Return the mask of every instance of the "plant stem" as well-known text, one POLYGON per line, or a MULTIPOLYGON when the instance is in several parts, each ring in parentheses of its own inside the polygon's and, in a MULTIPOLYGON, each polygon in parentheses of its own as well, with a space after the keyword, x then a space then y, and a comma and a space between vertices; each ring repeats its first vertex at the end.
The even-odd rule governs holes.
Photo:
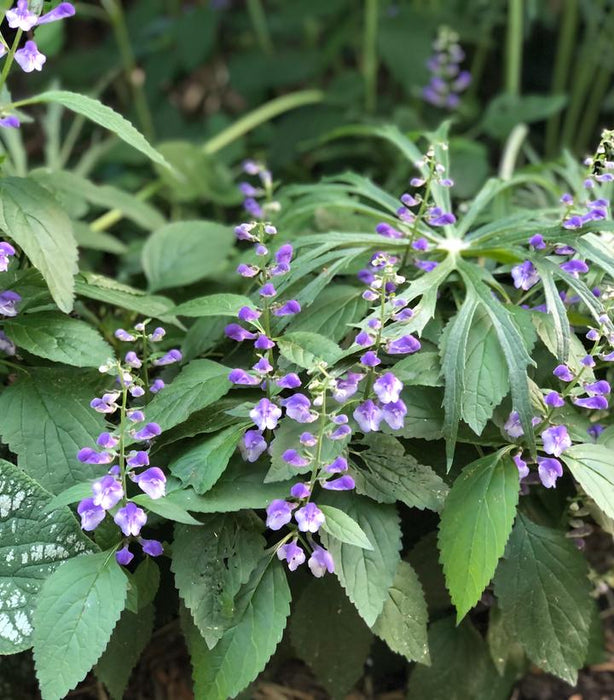
POLYGON ((529 130, 526 124, 520 123, 513 128, 506 142, 503 153, 499 169, 499 177, 504 181, 512 179, 519 151, 527 135, 529 130))
POLYGON ((523 0, 508 0, 508 13, 505 76, 505 86, 507 94, 512 97, 518 97, 520 94, 522 67, 523 29, 523 0))
MULTIPOLYGON (((563 11, 562 24, 558 39, 555 63, 551 88, 551 95, 562 93, 568 81, 570 64, 574 52, 578 23, 578 0, 567 0, 563 5, 563 11)), ((556 151, 558 134, 560 126, 561 117, 560 113, 555 113, 547 120, 546 131, 545 149, 548 157, 554 157, 556 151)))
POLYGON ((363 74, 365 85, 365 108, 368 113, 374 113, 376 108, 377 94, 377 70, 378 66, 377 49, 378 7, 379 0, 365 0, 364 15, 363 56, 363 74))
POLYGON ((274 52, 274 46, 269 31, 265 12, 261 0, 247 0, 247 7, 251 22, 258 42, 263 53, 271 56, 274 52))
POLYGON ((5 59, 2 71, 0 75, 0 92, 4 86, 13 63, 15 54, 23 34, 23 30, 18 29, 8 54, 5 59))

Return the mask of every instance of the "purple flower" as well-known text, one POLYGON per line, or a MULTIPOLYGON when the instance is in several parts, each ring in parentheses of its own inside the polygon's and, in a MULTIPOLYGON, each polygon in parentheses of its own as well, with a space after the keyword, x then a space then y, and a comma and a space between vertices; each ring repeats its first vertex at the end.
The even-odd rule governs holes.
POLYGON ((241 276, 247 278, 252 278, 256 276, 260 271, 258 267, 254 265, 250 265, 242 263, 237 266, 236 272, 241 276))
POLYGON ((353 490, 355 487, 355 482, 352 476, 346 474, 342 476, 335 479, 330 480, 321 482, 322 488, 329 490, 336 491, 340 491, 353 490))
MULTIPOLYGON (((403 237, 403 234, 388 223, 383 222, 376 225, 375 231, 379 234, 387 238, 394 239, 399 239, 403 237)), ((366 284, 370 284, 371 279, 370 281, 365 281, 366 284)))
POLYGON ((156 366, 164 366, 179 362, 182 360, 182 353, 177 349, 172 349, 160 358, 154 360, 153 364, 156 366))
POLYGON ((321 510, 313 502, 309 502, 295 513, 295 519, 298 525, 298 531, 314 533, 318 531, 321 526, 325 521, 325 517, 321 510))
POLYGON ((152 467, 139 474, 131 477, 145 493, 155 500, 164 497, 166 493, 166 478, 162 470, 157 467, 152 467))
POLYGON ((348 468, 347 460, 343 457, 339 456, 329 464, 324 466, 324 471, 331 474, 340 473, 346 472, 348 468))
POLYGON ((108 449, 112 449, 118 445, 119 439, 107 432, 102 432, 98 437, 96 441, 97 445, 108 449))
POLYGON ((582 217, 576 215, 573 216, 569 217, 563 221, 563 228, 570 230, 578 229, 582 227, 584 223, 582 217))
POLYGON ((274 499, 269 505, 266 510, 267 514, 266 524, 269 529, 276 531, 281 529, 285 525, 291 521, 294 505, 283 500, 279 499, 274 499))
POLYGON ((124 494, 121 484, 112 476, 108 475, 92 483, 93 504, 107 510, 114 507, 120 501, 124 494))
POLYGON ((404 418, 407 413, 407 409, 405 403, 399 399, 398 401, 386 404, 382 408, 382 417, 391 429, 396 430, 402 429, 404 425, 404 418))
POLYGON ((513 267, 511 270, 511 274, 514 281, 514 286, 524 290, 528 290, 538 282, 540 278, 533 264, 527 260, 521 264, 513 267))
POLYGON ((132 397, 137 398, 142 396, 145 394, 145 390, 141 387, 137 385, 133 385, 129 388, 129 392, 132 397))
POLYGON ((413 264, 418 268, 425 272, 430 272, 437 267, 439 263, 435 261, 423 260, 418 260, 413 264))
POLYGON ((310 411, 311 403, 305 395, 297 393, 282 401, 282 405, 285 407, 287 416, 299 423, 310 423, 317 419, 317 414, 310 411))
POLYGON ((0 272, 6 272, 8 268, 9 262, 9 257, 14 256, 16 251, 8 242, 0 241, 0 272))
POLYGON ((572 381, 574 378, 574 376, 568 367, 563 364, 559 364, 553 371, 553 375, 563 381, 568 382, 572 381))
POLYGON ((551 391, 546 395, 545 400, 546 405, 550 407, 555 408, 561 407, 565 405, 565 401, 559 393, 555 391, 551 391))
POLYGON ((166 334, 166 331, 161 327, 156 327, 152 333, 148 337, 151 342, 158 342, 162 340, 166 334))
POLYGON ((579 274, 588 272, 589 268, 587 264, 580 260, 569 260, 569 261, 562 263, 559 267, 566 272, 577 278, 579 274))
POLYGON ((386 353, 391 354, 410 354, 416 352, 421 349, 421 344, 417 339, 410 335, 405 335, 398 339, 388 342, 386 353))
POLYGON ((135 409, 129 409, 126 413, 128 419, 132 422, 141 422, 145 420, 145 415, 141 410, 135 409))
POLYGON ((332 440, 338 440, 343 439, 347 436, 351 434, 352 431, 349 425, 339 425, 336 429, 328 434, 328 438, 332 440))
POLYGON ((131 334, 125 330, 120 328, 114 332, 114 336, 118 339, 124 342, 132 342, 136 340, 135 336, 131 334))
POLYGON ((149 465, 149 454, 145 451, 132 451, 130 455, 126 461, 127 465, 132 468, 138 468, 149 465))
POLYGON ((90 464, 107 464, 114 460, 113 454, 106 452, 99 453, 99 452, 91 448, 86 447, 78 451, 77 458, 80 462, 90 464))
POLYGON ((546 244, 541 234, 536 234, 529 238, 528 242, 530 246, 537 250, 541 250, 546 248, 546 244))
POLYGON ((244 209, 253 217, 259 219, 263 217, 263 210, 259 204, 254 198, 248 197, 243 202, 244 209))
POLYGON ((538 465, 538 472, 540 480, 545 488, 552 488, 556 486, 556 481, 563 473, 562 467, 558 459, 538 457, 537 459, 538 465))
POLYGON ((445 212, 439 207, 430 207, 427 213, 426 219, 431 226, 443 226, 455 223, 457 218, 451 213, 445 212))
POLYGON ((364 330, 358 333, 355 338, 354 342, 363 347, 371 346, 374 342, 374 338, 364 330))
POLYGON ((92 498, 88 498, 83 500, 78 504, 77 511, 81 519, 81 528, 86 531, 92 531, 105 519, 106 511, 100 506, 95 504, 92 498))
POLYGON ((46 61, 46 56, 38 51, 37 44, 33 41, 29 40, 25 44, 23 48, 15 52, 15 60, 20 66, 24 72, 29 73, 33 71, 41 71, 43 66, 46 61))
POLYGON ((134 351, 129 351, 125 356, 125 362, 129 367, 138 369, 142 366, 142 362, 134 351))
POLYGON ((299 440, 302 445, 308 447, 312 447, 316 445, 318 441, 316 437, 312 433, 308 432, 303 432, 300 436, 299 440))
POLYGON ((75 9, 71 3, 67 2, 63 2, 48 13, 44 14, 38 18, 36 25, 40 25, 50 23, 56 21, 65 19, 75 15, 75 9))
POLYGON ((522 458, 522 453, 519 453, 513 456, 513 460, 518 470, 519 474, 519 478, 522 479, 526 477, 529 473, 529 468, 526 462, 522 458))
POLYGON ((242 442, 239 445, 240 451, 244 460, 251 463, 255 462, 267 448, 267 444, 261 432, 256 430, 249 430, 244 434, 242 442))
POLYGON ((252 322, 257 320, 261 316, 261 312, 255 309, 253 309, 247 306, 242 306, 237 315, 238 319, 245 322, 252 322))
POLYGON ((266 357, 261 357, 252 367, 253 370, 260 374, 266 374, 272 371, 273 367, 266 357))
POLYGON ((603 396, 598 395, 585 398, 574 398, 572 401, 575 405, 584 408, 598 410, 604 410, 608 408, 608 400, 603 396))
POLYGON ((142 538, 139 540, 142 547, 143 552, 149 556, 156 557, 162 555, 164 550, 162 545, 159 541, 155 540, 150 540, 142 538))
POLYGON ((252 241, 256 240, 251 232, 255 225, 255 224, 242 223, 234 229, 237 240, 252 241))
POLYGON ((249 374, 243 369, 238 368, 234 369, 229 373, 228 378, 231 383, 239 385, 244 385, 253 386, 258 385, 262 380, 249 374))
POLYGON ((293 248, 291 244, 287 243, 281 246, 279 250, 275 254, 275 259, 278 264, 287 265, 290 263, 293 255, 293 248))
POLYGON ((522 436, 524 433, 524 431, 521 424, 520 417, 517 411, 512 411, 509 416, 503 427, 503 428, 510 438, 515 439, 522 436))
POLYGON ((378 431, 383 416, 381 409, 371 400, 369 399, 361 404, 354 410, 353 415, 354 418, 357 422, 362 432, 367 433, 373 431, 378 431))
POLYGON ((267 350, 271 349, 275 347, 275 343, 270 339, 266 336, 262 334, 259 334, 254 344, 254 347, 259 350, 267 350))
POLYGON ((15 29, 20 29, 25 32, 29 31, 38 23, 38 17, 35 13, 28 11, 28 0, 17 0, 17 6, 6 12, 6 19, 10 28, 15 29))
POLYGON ((368 351, 362 355, 360 359, 360 363, 365 366, 371 368, 375 367, 380 364, 381 364, 381 360, 377 356, 376 352, 372 351, 368 351))
POLYGON ((133 560, 134 556, 130 551, 128 545, 125 545, 124 547, 116 552, 116 560, 121 566, 126 566, 133 560))
POLYGON ((336 379, 334 388, 332 390, 333 399, 339 403, 343 403, 349 398, 356 393, 360 381, 364 378, 364 374, 348 372, 346 379, 336 379))
POLYGON ((392 372, 387 372, 376 380, 373 386, 373 389, 382 404, 396 403, 400 397, 400 393, 404 387, 402 383, 392 372))
POLYGON ((161 430, 160 426, 156 423, 148 423, 142 428, 133 434, 134 439, 139 440, 150 440, 161 434, 161 430))
POLYGON ((271 283, 265 283, 259 291, 260 296, 267 298, 273 298, 277 293, 273 284, 271 283))
POLYGON ((552 454, 557 457, 564 451, 572 445, 571 439, 566 428, 563 424, 557 426, 552 426, 541 433, 544 449, 548 454, 552 454))
POLYGON ((314 576, 318 578, 322 577, 326 572, 333 573, 334 571, 334 562, 330 553, 322 547, 315 545, 311 556, 308 561, 308 566, 314 576))
POLYGON ((289 300, 279 308, 274 311, 273 314, 278 317, 281 317, 293 315, 300 313, 301 307, 298 301, 294 300, 289 300))
POLYGON ((590 395, 607 395, 611 393, 611 389, 610 384, 604 380, 600 380, 593 383, 587 384, 584 385, 584 390, 590 395))
POLYGON ((289 571, 295 571, 305 560, 305 552, 294 541, 278 547, 277 555, 280 560, 287 560, 289 571))
POLYGON ((598 423, 590 425, 586 432, 596 441, 606 428, 598 423))
POLYGON ((226 326, 224 332, 227 337, 238 342, 242 342, 242 341, 247 339, 252 340, 256 338, 255 334, 249 331, 248 331, 238 324, 233 323, 226 326))
POLYGON ((300 455, 295 449, 286 449, 282 455, 282 460, 293 467, 300 468, 307 466, 310 462, 310 459, 305 458, 300 455))
POLYGON ((21 297, 18 293, 8 290, 0 293, 0 314, 9 317, 13 317, 17 315, 18 311, 16 307, 16 304, 21 301, 21 297))
POLYGON ((138 536, 142 527, 146 524, 147 517, 144 511, 132 502, 128 502, 124 507, 118 510, 114 517, 114 521, 120 528, 125 536, 138 536))
POLYGON ((258 428, 262 431, 266 429, 274 430, 282 413, 280 408, 266 398, 262 398, 250 412, 249 415, 258 428))
POLYGON ((290 495, 295 498, 299 499, 303 499, 309 497, 311 491, 307 484, 300 482, 291 487, 290 491, 290 495))
POLYGON ((115 393, 107 393, 101 398, 95 398, 90 403, 90 407, 100 413, 104 413, 109 414, 114 412, 119 408, 115 402, 119 396, 115 393))
MULTIPOLYGON (((0 118, 0 127, 5 128, 19 128, 21 123, 19 119, 14 115, 8 115, 0 118)), ((0 58, 2 54, 1 53, 0 58)))
POLYGON ((301 383, 300 379, 296 373, 289 373, 285 375, 278 378, 275 382, 280 388, 294 389, 300 387, 301 383))
POLYGON ((595 366, 595 362, 593 357, 590 355, 586 355, 579 361, 585 366, 591 368, 595 366))

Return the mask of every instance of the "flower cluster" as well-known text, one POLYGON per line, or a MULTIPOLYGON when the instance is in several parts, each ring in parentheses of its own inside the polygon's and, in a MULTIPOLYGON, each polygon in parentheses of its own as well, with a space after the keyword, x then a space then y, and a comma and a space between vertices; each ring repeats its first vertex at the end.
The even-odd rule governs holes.
MULTIPOLYGON (((41 2, 35 2, 27 0, 17 0, 16 6, 6 12, 5 17, 9 27, 17 30, 14 41, 13 46, 9 47, 1 36, 0 39, 0 59, 8 54, 7 61, 15 61, 21 68, 25 72, 41 71, 47 59, 45 55, 39 51, 37 44, 33 39, 28 39, 22 48, 18 48, 23 32, 30 32, 38 26, 65 19, 75 14, 75 7, 70 2, 62 2, 52 10, 44 14, 40 14, 41 2)), ((19 128, 20 120, 16 115, 3 112, 0 116, 0 127, 9 128, 19 128)), ((10 70, 10 64, 6 71, 10 70)))
MULTIPOLYGON (((375 229, 378 234, 390 239, 407 239, 416 256, 420 256, 431 249, 430 241, 436 240, 436 235, 431 229, 456 223, 456 218, 452 212, 447 212, 432 202, 431 195, 433 183, 448 188, 453 186, 453 181, 447 176, 444 165, 437 160, 434 147, 430 146, 426 153, 415 165, 424 174, 410 179, 411 192, 405 192, 400 198, 401 205, 397 210, 397 221, 394 226, 386 222, 380 222, 375 229)), ((438 265, 437 261, 415 257, 414 264, 417 268, 428 273, 438 265)))
POLYGON ((253 219, 262 221, 270 217, 270 215, 279 211, 280 207, 279 203, 273 199, 273 182, 271 172, 262 164, 252 160, 247 160, 243 162, 243 173, 258 178, 256 186, 247 181, 241 182, 239 186, 240 191, 244 197, 243 206, 245 210, 253 219))
MULTIPOLYGON (((21 301, 21 296, 17 293, 11 290, 0 291, 0 315, 8 317, 12 317, 16 316, 18 312, 16 304, 21 301)), ((9 243, 5 241, 0 241, 0 273, 8 271, 10 260, 16 253, 15 248, 9 243)))
POLYGON ((110 465, 106 475, 92 483, 92 496, 82 500, 77 509, 83 530, 94 531, 110 512, 123 535, 123 546, 116 553, 117 561, 123 565, 129 564, 134 556, 129 547, 131 540, 136 537, 145 554, 158 557, 163 551, 162 544, 156 540, 142 538, 139 533, 148 520, 145 511, 130 499, 128 492, 128 481, 134 482, 142 492, 156 500, 166 495, 166 476, 160 467, 150 465, 149 448, 153 440, 161 434, 161 427, 156 423, 147 421, 143 404, 138 403, 147 392, 156 393, 164 388, 164 382, 158 378, 150 384, 147 370, 180 361, 182 355, 177 349, 166 352, 150 352, 150 344, 160 342, 166 333, 159 327, 147 334, 146 323, 138 323, 132 332, 119 328, 114 334, 120 341, 134 343, 141 340, 143 351, 141 357, 133 350, 126 352, 123 362, 111 360, 100 368, 101 372, 114 377, 114 385, 101 396, 93 399, 89 405, 96 411, 109 417, 118 415, 119 419, 112 427, 98 436, 95 447, 84 447, 77 453, 77 459, 84 464, 110 465), (136 398, 138 405, 130 405, 136 398), (135 443, 136 447, 129 450, 129 446, 135 443), (139 376, 134 370, 143 370, 139 376))
POLYGON ((460 94, 471 84, 471 74, 465 70, 460 70, 460 66, 465 56, 464 52, 458 42, 458 35, 446 27, 441 27, 437 37, 433 44, 434 54, 427 60, 427 66, 431 74, 429 84, 423 88, 422 94, 425 101, 435 106, 452 110, 457 108, 460 102, 460 94))

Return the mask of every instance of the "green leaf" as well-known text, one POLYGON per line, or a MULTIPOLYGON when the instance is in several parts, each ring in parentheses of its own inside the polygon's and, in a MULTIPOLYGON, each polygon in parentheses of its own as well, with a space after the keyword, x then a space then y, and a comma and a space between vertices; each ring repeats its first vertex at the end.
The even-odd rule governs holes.
POLYGON ((194 412, 208 406, 226 394, 231 385, 227 378, 229 371, 227 367, 206 359, 199 359, 193 361, 184 367, 180 373, 164 391, 157 394, 148 406, 147 419, 159 423, 163 431, 182 423, 194 412))
POLYGON ((478 307, 474 315, 469 332, 465 349, 463 385, 464 389, 461 395, 461 416, 477 435, 481 434, 488 421, 492 416, 494 409, 502 400, 509 390, 507 365, 492 322, 483 308, 478 307))
POLYGON ((276 341, 281 355, 292 363, 298 365, 303 368, 308 369, 318 362, 325 362, 329 365, 333 364, 342 357, 343 352, 337 344, 325 337, 318 334, 304 331, 288 332, 276 341))
POLYGON ((237 618, 234 624, 223 636, 214 648, 210 650, 192 621, 184 616, 183 625, 192 661, 195 696, 212 700, 226 700, 234 697, 252 681, 265 666, 281 639, 289 613, 291 596, 285 573, 279 561, 267 558, 267 562, 257 568, 246 585, 242 589, 236 599, 237 618))
POLYGON ((441 368, 438 353, 422 349, 424 350, 408 356, 402 359, 394 365, 394 374, 407 386, 429 386, 436 387, 443 386, 443 382, 441 378, 441 368))
POLYGON ((489 616, 489 621, 487 635, 487 641, 491 658, 500 675, 504 674, 507 664, 511 661, 516 662, 517 665, 521 665, 524 658, 524 653, 509 624, 498 606, 494 605, 490 607, 489 616))
POLYGON ((101 387, 101 375, 83 370, 42 369, 31 369, 27 375, 21 375, 15 383, 5 389, 0 396, 0 434, 3 440, 18 457, 18 466, 52 493, 59 493, 73 485, 103 474, 107 468, 80 463, 75 456, 82 447, 92 445, 105 426, 103 417, 91 409, 89 404, 101 387))
POLYGON ((246 306, 253 307, 251 300, 247 297, 242 295, 226 293, 228 294, 214 294, 189 300, 177 306, 173 309, 173 313, 180 316, 195 317, 224 316, 236 317, 241 307, 246 306))
POLYGON ((262 535, 262 525, 253 513, 246 512, 233 515, 211 515, 206 517, 200 529, 183 526, 175 526, 172 567, 178 591, 208 647, 213 648, 233 622, 236 610, 235 599, 241 588, 246 583, 261 557, 266 543, 262 535))
POLYGON ((170 169, 170 165, 160 153, 150 145, 147 140, 129 121, 109 107, 88 96, 68 91, 54 90, 42 93, 26 100, 21 101, 21 105, 50 102, 60 104, 112 132, 126 143, 142 153, 155 163, 170 169))
POLYGON ((41 273, 57 306, 67 314, 72 310, 74 297, 74 276, 77 271, 77 245, 73 235, 70 219, 50 193, 34 181, 30 179, 7 177, 0 182, 0 226, 24 251, 30 261, 41 273))
MULTIPOLYGON (((406 405, 407 409, 402 430, 394 431, 395 435, 408 438, 417 438, 427 440, 440 440, 443 436, 444 413, 442 406, 443 393, 439 388, 416 386, 404 389, 401 396, 406 405)), ((384 432, 393 432, 389 429, 384 427, 384 432)))
POLYGON ((561 678, 572 685, 576 683, 578 669, 583 665, 588 645, 592 610, 591 587, 587 577, 588 571, 585 559, 563 532, 537 525, 519 513, 503 559, 500 563, 495 578, 495 592, 502 611, 529 658, 540 668, 561 678))
POLYGON ((183 508, 180 505, 165 497, 158 499, 153 499, 145 494, 140 494, 130 499, 130 500, 152 512, 168 520, 191 525, 201 525, 201 523, 193 517, 183 508))
POLYGON ((518 470, 505 449, 479 459, 467 466, 456 480, 447 498, 441 517, 439 533, 439 543, 446 582, 460 621, 477 602, 494 573, 499 559, 503 554, 513 523, 519 496, 519 485, 518 470))
POLYGON ((47 700, 61 700, 87 673, 102 655, 123 609, 126 598, 128 581, 112 553, 104 552, 72 558, 60 567, 45 581, 39 595, 35 612, 33 641, 36 672, 43 697, 47 700))
POLYGON ((234 244, 234 237, 230 228, 211 221, 182 221, 168 224, 154 232, 145 243, 142 254, 143 266, 151 291, 174 287, 181 287, 214 275, 224 270, 227 258, 234 244))
POLYGON ((91 496, 92 492, 91 482, 85 482, 76 484, 61 492, 52 498, 42 511, 45 513, 51 512, 57 509, 84 499, 91 496))
POLYGON ((342 509, 357 522, 370 541, 376 544, 375 550, 367 550, 340 542, 326 533, 322 533, 323 542, 332 555, 335 563, 337 577, 361 616, 369 626, 373 625, 381 612, 388 595, 388 590, 393 581, 400 559, 401 535, 398 516, 394 506, 377 504, 366 498, 340 493, 334 496, 335 506, 342 509))
MULTIPOLYGON (((562 363, 561 346, 561 342, 554 317, 551 313, 546 314, 537 312, 531 314, 533 324, 540 339, 554 358, 559 359, 562 363)), ((573 332, 567 337, 568 347, 568 355, 566 361, 572 372, 576 373, 583 369, 583 378, 590 381, 594 379, 594 374, 592 369, 588 368, 581 364, 581 359, 586 356, 586 350, 582 342, 573 332)), ((563 329, 562 333, 567 333, 563 329)))
POLYGON ((601 444, 575 444, 560 456, 584 490, 596 503, 599 508, 610 518, 614 518, 614 454, 611 448, 601 444))
POLYGON ((136 614, 129 611, 124 610, 113 632, 107 647, 96 665, 95 672, 98 679, 102 681, 108 690, 112 700, 122 700, 132 671, 151 637, 153 627, 155 610, 153 605, 149 604, 136 614))
POLYGON ((373 550, 373 546, 360 526, 349 516, 343 511, 331 506, 321 505, 321 510, 325 516, 325 521, 322 526, 323 530, 333 537, 342 542, 349 545, 353 545, 364 549, 373 550))
POLYGON ((14 318, 4 321, 4 330, 11 340, 19 347, 35 355, 57 362, 80 367, 99 367, 115 353, 96 330, 86 323, 55 312, 40 312, 31 314, 21 314, 14 318))
POLYGON ((246 428, 247 423, 241 423, 229 427, 202 440, 170 462, 169 467, 174 476, 178 477, 187 486, 192 486, 197 494, 204 494, 214 485, 226 468, 246 428))
POLYGON ((67 508, 61 508, 49 516, 44 509, 51 499, 51 495, 18 468, 4 460, 0 461, 0 654, 12 654, 31 647, 32 615, 37 595, 45 579, 67 558, 92 550, 95 546, 82 532, 74 517, 67 508))
POLYGON ((406 454, 403 445, 393 437, 379 434, 365 435, 365 442, 370 448, 359 455, 364 467, 353 464, 350 471, 355 480, 357 492, 383 503, 393 503, 398 500, 410 507, 440 511, 449 490, 444 481, 428 466, 420 464, 413 456, 406 454))
POLYGON ((392 584, 388 591, 388 597, 385 602, 383 609, 372 628, 374 633, 384 640, 391 650, 402 655, 409 661, 416 661, 426 664, 430 664, 427 635, 428 612, 421 584, 416 574, 410 564, 404 561, 400 561, 392 584))
POLYGON ((239 458, 229 466, 213 488, 204 495, 198 495, 193 489, 189 488, 174 491, 168 494, 167 500, 172 501, 190 511, 202 513, 232 512, 248 508, 265 508, 272 500, 286 497, 292 482, 284 481, 273 483, 263 483, 266 471, 253 465, 247 465, 239 458))
POLYGON ((507 94, 502 94, 491 100, 483 117, 481 128, 490 136, 503 139, 519 121, 526 123, 541 121, 562 110, 567 101, 567 96, 563 94, 544 96, 546 95, 527 95, 519 96, 507 94))
POLYGON ((466 700, 470 699, 489 700, 508 700, 515 678, 512 674, 500 677, 491 660, 485 643, 481 636, 469 621, 464 621, 456 628, 452 616, 434 622, 429 628, 428 641, 432 663, 430 667, 420 665, 416 665, 409 679, 407 700, 466 700))
POLYGON ((311 667, 317 678, 329 692, 333 698, 343 698, 363 674, 363 667, 370 649, 373 637, 370 631, 349 601, 336 580, 332 577, 325 576, 322 580, 312 579, 306 586, 295 605, 289 623, 290 640, 298 655, 311 667))
POLYGON ((73 231, 78 247, 110 253, 116 255, 125 255, 128 251, 128 247, 112 235, 108 233, 94 230, 82 222, 73 222, 73 231))

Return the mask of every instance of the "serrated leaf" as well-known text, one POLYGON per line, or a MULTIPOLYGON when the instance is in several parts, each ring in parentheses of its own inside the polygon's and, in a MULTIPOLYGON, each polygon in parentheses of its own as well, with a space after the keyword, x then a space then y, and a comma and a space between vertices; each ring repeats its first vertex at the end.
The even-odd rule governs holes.
POLYGON ((31 314, 23 314, 4 322, 4 329, 9 338, 19 347, 35 355, 57 362, 80 367, 99 367, 114 355, 114 351, 96 330, 86 323, 55 312, 40 312, 31 314))
POLYGON ((262 555, 265 541, 261 533, 262 526, 252 513, 232 515, 212 515, 205 518, 202 527, 197 529, 184 526, 176 526, 173 547, 173 558, 171 566, 179 593, 208 647, 213 648, 232 623, 235 615, 235 599, 241 588, 248 580, 262 555))
POLYGON ((311 580, 303 591, 294 608, 289 624, 290 640, 298 655, 312 668, 317 678, 325 687, 333 698, 344 698, 346 694, 360 678, 373 638, 371 633, 334 578, 326 576, 321 580, 311 580))
POLYGON ((393 581, 400 559, 401 535, 398 516, 394 506, 378 504, 364 497, 340 493, 335 495, 334 502, 336 507, 341 508, 358 523, 370 542, 376 543, 375 550, 368 550, 342 543, 322 532, 323 543, 333 556, 336 575, 361 616, 369 626, 373 625, 381 612, 388 595, 388 590, 393 581))
POLYGON ((166 498, 153 499, 149 496, 145 494, 140 494, 130 499, 136 504, 170 521, 199 526, 201 523, 193 517, 183 508, 178 504, 166 498))
MULTIPOLYGON (((557 337, 557 332, 554 320, 550 313, 546 314, 539 312, 534 312, 532 315, 532 322, 540 339, 553 357, 562 360, 559 354, 559 341, 557 337)), ((592 369, 581 364, 581 359, 586 356, 586 350, 581 341, 575 334, 571 333, 571 335, 567 338, 569 347, 568 357, 566 362, 574 374, 577 373, 582 369, 583 373, 583 380, 593 381, 594 377, 594 373, 592 369)))
POLYGON ((233 698, 251 682, 265 666, 281 639, 290 610, 291 596, 285 573, 279 561, 273 560, 267 565, 261 565, 254 571, 250 580, 242 589, 236 600, 237 616, 235 624, 226 632, 213 649, 209 649, 189 616, 183 616, 183 625, 192 661, 195 696, 215 700, 225 700, 233 698))
POLYGON ((148 406, 147 419, 159 423, 163 431, 182 423, 194 412, 208 406, 226 394, 231 385, 227 377, 229 372, 228 368, 215 362, 204 359, 199 359, 193 361, 184 367, 180 373, 164 391, 157 394, 148 406))
POLYGON ((417 661, 428 665, 430 661, 427 637, 428 612, 421 584, 415 572, 408 562, 400 561, 392 584, 388 591, 388 597, 381 612, 372 628, 374 633, 384 640, 391 650, 402 655, 409 661, 417 661))
POLYGON ((503 554, 513 523, 519 496, 519 481, 517 468, 505 449, 479 459, 467 466, 456 480, 446 500, 441 517, 439 532, 439 544, 446 583, 460 621, 477 602, 494 573, 499 559, 503 554))
POLYGON ((30 369, 28 375, 23 375, 0 395, 0 434, 2 439, 18 457, 18 466, 52 493, 58 493, 75 484, 103 474, 106 470, 104 466, 81 464, 75 456, 82 447, 92 445, 105 426, 103 417, 91 409, 89 403, 101 387, 101 376, 97 373, 81 370, 43 369, 30 369))
POLYGON ((584 490, 596 503, 608 517, 614 518, 614 454, 611 448, 601 444, 575 444, 562 454, 561 458, 584 490))
POLYGON ((348 515, 345 512, 331 506, 321 505, 320 508, 325 516, 325 521, 322 526, 323 530, 333 537, 342 542, 349 545, 353 545, 364 549, 373 550, 373 546, 360 526, 348 515))
POLYGON ((155 610, 153 605, 149 604, 136 614, 130 611, 124 610, 113 632, 106 649, 96 665, 95 672, 98 679, 102 681, 108 690, 112 700, 122 700, 132 672, 151 637, 153 627, 155 610))
POLYGON ((301 331, 287 333, 277 341, 279 350, 283 357, 292 363, 306 369, 310 368, 317 363, 323 361, 330 365, 335 363, 342 356, 343 352, 337 344, 327 338, 316 333, 301 331))
POLYGON ((177 306, 173 309, 173 313, 180 316, 195 317, 225 316, 236 317, 241 307, 246 306, 252 307, 252 301, 247 297, 242 295, 226 293, 224 294, 214 294, 192 299, 177 306))
POLYGON ((66 508, 57 509, 52 515, 47 515, 44 509, 51 499, 51 495, 18 468, 4 460, 0 460, 0 654, 12 654, 31 647, 32 615, 37 595, 45 579, 65 560, 78 554, 93 550, 95 546, 82 532, 72 513, 66 508))
POLYGON ((438 353, 422 349, 420 352, 405 357, 394 365, 394 374, 407 386, 431 386, 436 387, 443 386, 443 382, 441 378, 441 368, 438 353))
POLYGON ((170 165, 160 153, 150 145, 147 140, 129 121, 109 107, 95 99, 84 95, 67 91, 54 90, 39 94, 22 102, 22 104, 34 104, 42 102, 49 102, 59 104, 83 116, 115 134, 126 143, 144 154, 152 161, 170 169, 170 165))
POLYGON ((357 492, 382 503, 393 503, 398 500, 410 507, 440 511, 449 490, 445 482, 428 466, 420 464, 414 457, 406 453, 400 442, 393 437, 379 434, 365 435, 365 442, 370 448, 359 455, 364 467, 353 462, 350 471, 355 480, 357 492))
POLYGON ((123 609, 126 598, 128 581, 112 553, 103 552, 77 557, 69 560, 54 572, 45 582, 39 594, 34 617, 34 630, 33 639, 36 673, 44 700, 61 700, 87 673, 102 655, 123 609))
POLYGON ((74 298, 74 276, 77 271, 77 245, 72 232, 72 224, 67 215, 48 191, 31 179, 7 177, 0 182, 0 226, 24 251, 30 261, 41 273, 57 306, 66 313, 72 311, 74 298))
POLYGON ((183 221, 170 223, 155 231, 146 242, 142 254, 142 264, 151 290, 155 291, 173 287, 181 287, 211 276, 223 270, 235 239, 229 227, 214 222, 204 221, 183 221))
POLYGON ((519 515, 511 535, 504 557, 498 566, 494 582, 497 599, 502 610, 529 658, 540 668, 561 678, 572 685, 576 683, 577 671, 584 663, 588 646, 592 609, 586 561, 574 545, 562 532, 535 524, 523 515, 519 515))
POLYGON ((226 468, 246 428, 246 423, 241 423, 226 428, 198 442, 169 463, 169 468, 174 476, 178 477, 186 486, 192 486, 197 494, 204 494, 215 484, 226 468))

